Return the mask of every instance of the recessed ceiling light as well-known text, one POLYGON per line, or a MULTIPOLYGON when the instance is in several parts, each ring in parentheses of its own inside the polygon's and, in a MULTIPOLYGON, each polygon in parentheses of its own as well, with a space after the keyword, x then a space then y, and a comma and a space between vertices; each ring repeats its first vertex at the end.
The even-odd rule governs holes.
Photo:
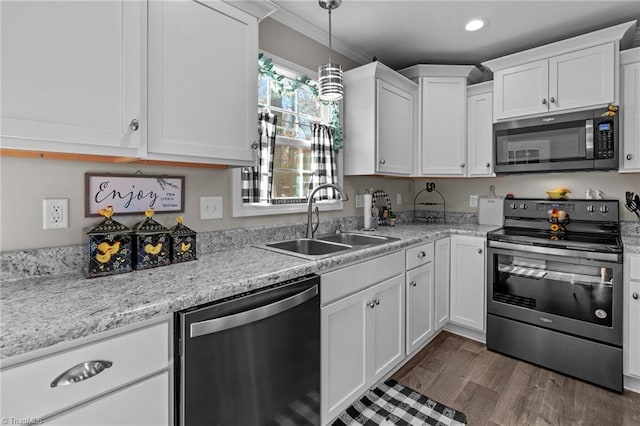
POLYGON ((478 30, 482 28, 486 25, 486 21, 485 21, 481 19, 471 19, 465 26, 465 30, 468 31, 474 31, 478 30))

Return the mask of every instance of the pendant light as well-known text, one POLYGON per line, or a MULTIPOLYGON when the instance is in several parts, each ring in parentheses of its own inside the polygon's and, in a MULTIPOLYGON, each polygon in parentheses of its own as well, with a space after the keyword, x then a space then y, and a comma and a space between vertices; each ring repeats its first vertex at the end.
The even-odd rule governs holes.
POLYGON ((329 18, 329 63, 322 65, 318 68, 319 88, 319 98, 323 101, 335 101, 342 99, 344 91, 343 80, 343 73, 341 65, 332 62, 331 20, 331 14, 332 10, 340 6, 342 0, 319 0, 319 5, 324 9, 328 10, 329 18))

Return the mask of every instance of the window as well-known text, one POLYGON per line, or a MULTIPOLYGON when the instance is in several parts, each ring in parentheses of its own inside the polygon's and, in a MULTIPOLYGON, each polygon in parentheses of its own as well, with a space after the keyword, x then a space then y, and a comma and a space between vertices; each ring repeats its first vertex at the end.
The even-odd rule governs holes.
MULTIPOLYGON (((277 117, 275 133, 276 139, 273 155, 273 176, 271 196, 268 201, 247 203, 242 201, 242 186, 240 169, 232 169, 233 217, 300 212, 306 211, 306 202, 309 191, 309 182, 313 173, 312 167, 312 126, 314 122, 327 123, 335 118, 331 107, 321 104, 308 84, 300 84, 300 77, 305 76, 314 76, 316 73, 269 54, 264 55, 272 59, 273 69, 280 80, 274 83, 273 76, 258 75, 258 105, 257 112, 267 111, 277 117)), ((321 210, 342 210, 342 202, 339 200, 316 201, 321 210)), ((342 184, 341 172, 338 167, 337 183, 342 184)), ((341 151, 336 156, 337 164, 341 163, 341 151)), ((311 85, 316 83, 310 80, 311 85)))
POLYGON ((273 186, 271 201, 274 204, 304 202, 308 194, 308 186, 311 175, 311 158, 312 122, 323 122, 323 111, 328 108, 323 107, 307 85, 300 85, 295 82, 299 76, 289 70, 275 65, 274 69, 279 75, 284 76, 280 86, 271 78, 267 76, 259 76, 259 94, 258 103, 259 110, 272 112, 277 117, 276 134, 276 143, 274 155, 273 186), (298 86, 293 92, 282 92, 281 88, 292 88, 298 86))

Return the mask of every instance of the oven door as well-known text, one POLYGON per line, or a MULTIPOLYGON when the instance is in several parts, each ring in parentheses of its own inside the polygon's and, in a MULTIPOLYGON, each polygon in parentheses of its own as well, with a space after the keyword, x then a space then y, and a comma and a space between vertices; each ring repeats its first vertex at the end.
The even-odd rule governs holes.
POLYGON ((613 345, 622 346, 622 265, 618 261, 618 254, 594 253, 490 241, 488 250, 487 313, 545 328, 613 345), (591 259, 594 255, 602 258, 597 260, 591 259))

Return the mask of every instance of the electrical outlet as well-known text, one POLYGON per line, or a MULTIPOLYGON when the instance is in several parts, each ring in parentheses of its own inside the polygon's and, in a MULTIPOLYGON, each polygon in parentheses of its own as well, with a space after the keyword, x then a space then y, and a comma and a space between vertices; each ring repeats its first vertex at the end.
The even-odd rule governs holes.
POLYGON ((223 198, 218 196, 214 197, 200 197, 200 219, 218 219, 223 218, 223 198))
POLYGON ((364 206, 364 194, 356 194, 355 207, 358 208, 363 208, 364 206))
POLYGON ((43 199, 43 230, 60 229, 64 229, 69 227, 69 200, 65 198, 66 199, 43 199))
POLYGON ((396 203, 397 205, 401 205, 402 203, 402 195, 401 193, 397 193, 397 198, 396 203))
POLYGON ((470 195, 469 200, 469 207, 478 207, 478 202, 479 196, 477 195, 470 195))

